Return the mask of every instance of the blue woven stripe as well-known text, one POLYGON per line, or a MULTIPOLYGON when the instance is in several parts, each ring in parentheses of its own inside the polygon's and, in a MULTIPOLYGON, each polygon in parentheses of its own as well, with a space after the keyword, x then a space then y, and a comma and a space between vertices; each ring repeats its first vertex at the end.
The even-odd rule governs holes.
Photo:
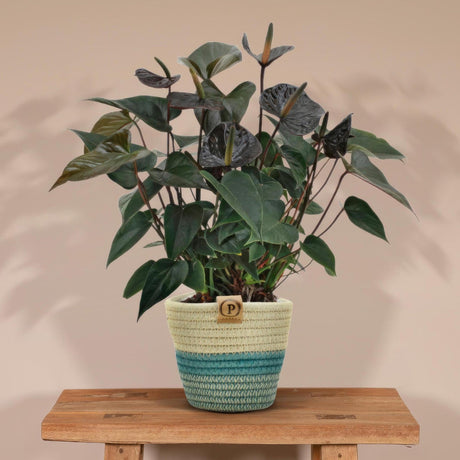
POLYGON ((284 359, 285 351, 240 353, 208 354, 190 353, 176 350, 176 357, 180 373, 189 374, 201 375, 205 376, 209 375, 254 375, 277 374, 280 372, 284 359))
POLYGON ((235 375, 207 376, 192 374, 180 373, 187 399, 192 406, 203 409, 221 412, 242 412, 263 409, 271 406, 275 400, 279 374, 259 375, 235 375))

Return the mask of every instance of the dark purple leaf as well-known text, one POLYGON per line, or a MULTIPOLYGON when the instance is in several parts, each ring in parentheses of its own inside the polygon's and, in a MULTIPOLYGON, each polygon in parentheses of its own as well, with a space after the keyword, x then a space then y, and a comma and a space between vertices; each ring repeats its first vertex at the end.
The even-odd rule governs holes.
POLYGON ((224 108, 221 100, 217 98, 209 98, 201 99, 197 94, 182 92, 172 92, 167 96, 168 102, 170 107, 181 109, 203 109, 219 111, 224 108))
POLYGON ((142 68, 135 70, 135 75, 139 80, 142 83, 147 86, 155 88, 167 88, 171 86, 175 83, 180 79, 180 75, 176 75, 169 78, 167 77, 163 77, 147 70, 142 68))
MULTIPOLYGON (((321 106, 309 98, 304 91, 297 100, 287 116, 281 119, 281 128, 295 135, 304 135, 314 130, 318 126, 320 118, 325 113, 321 106)), ((266 111, 279 117, 281 117, 282 110, 292 94, 296 91, 297 87, 292 85, 283 83, 270 88, 264 91, 260 97, 260 105, 266 111)))
POLYGON ((241 126, 230 123, 221 123, 214 128, 209 135, 205 137, 200 157, 200 165, 206 168, 225 167, 225 153, 231 126, 235 126, 235 133, 232 158, 231 167, 237 167, 249 164, 262 153, 262 147, 258 140, 251 133, 241 126))
POLYGON ((335 127, 325 135, 323 139, 324 147, 324 152, 327 157, 332 158, 339 158, 345 154, 347 150, 347 143, 350 136, 352 118, 352 114, 350 114, 335 127))

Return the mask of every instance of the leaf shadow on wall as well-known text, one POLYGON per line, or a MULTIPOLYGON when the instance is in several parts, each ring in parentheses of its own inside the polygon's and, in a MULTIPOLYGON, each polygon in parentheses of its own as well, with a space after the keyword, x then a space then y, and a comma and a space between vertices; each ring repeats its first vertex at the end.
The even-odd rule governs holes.
MULTIPOLYGON (((46 122, 59 115, 64 96, 25 103, 3 121, 7 130, 16 130, 19 138, 2 142, 2 151, 16 152, 3 169, 0 217, 5 224, 0 235, 1 250, 0 273, 8 278, 8 289, 0 299, 2 320, 6 322, 17 317, 21 318, 25 334, 41 321, 50 322, 71 352, 77 368, 91 379, 95 386, 159 386, 177 379, 172 351, 161 345, 167 336, 164 318, 156 311, 137 325, 119 295, 113 288, 113 279, 123 278, 116 269, 113 275, 107 275, 103 268, 109 242, 91 238, 95 225, 105 225, 99 210, 115 206, 120 191, 101 179, 81 187, 72 184, 56 198, 48 198, 47 189, 65 162, 62 154, 69 149, 69 134, 51 134, 46 122), (160 347, 164 356, 153 356, 160 347), (113 200, 109 203, 106 195, 113 195, 113 200)), ((336 382, 359 385, 365 378, 379 350, 395 309, 395 299, 387 294, 381 284, 394 270, 394 261, 382 255, 378 262, 378 278, 374 270, 363 270, 358 267, 345 268, 355 249, 349 248, 347 234, 336 231, 334 244, 339 250, 344 272, 343 279, 333 280, 335 287, 323 278, 308 294, 313 306, 328 298, 331 306, 315 310, 314 315, 297 310, 282 385, 308 386, 311 381, 336 382), (315 377, 310 379, 315 350, 324 340, 324 332, 333 322, 335 335, 326 339, 331 349, 322 367, 315 369, 315 377), (356 281, 367 288, 359 292, 359 302, 343 301, 356 295, 356 281), (340 301, 338 310, 333 300, 340 301)), ((456 136, 441 122, 425 111, 412 108, 413 92, 396 83, 388 83, 373 77, 362 78, 337 85, 340 92, 350 99, 349 105, 381 133, 389 119, 403 128, 408 145, 406 152, 411 163, 405 168, 393 168, 389 177, 392 183, 406 185, 402 189, 407 196, 428 196, 427 183, 433 192, 442 187, 445 179, 460 170, 460 159, 456 136), (435 150, 444 154, 430 156, 430 168, 417 153, 435 150), (380 111, 368 111, 374 99, 384 106, 380 111), (391 98, 396 90, 402 102, 392 106, 391 98), (408 182, 406 174, 410 167, 412 176, 408 182)), ((409 270, 414 263, 414 255, 421 255, 442 276, 448 277, 449 263, 446 250, 421 228, 415 219, 398 227, 394 245, 409 270)), ((195 448, 197 456, 226 455, 229 451, 234 458, 256 458, 256 448, 219 446, 164 446, 149 450, 148 455, 190 458, 190 451, 195 448)), ((22 402, 0 411, 0 418, 5 421, 14 413, 19 419, 34 420, 25 429, 36 431, 47 399, 49 408, 61 388, 56 388, 56 396, 29 394, 22 402)), ((429 425, 428 417, 438 420, 451 420, 450 426, 459 426, 460 415, 435 401, 411 400, 415 414, 420 413, 420 423, 429 425)), ((288 295, 299 305, 303 300, 306 284, 299 278, 284 284, 281 295, 288 295)), ((50 443, 45 444, 36 439, 25 445, 23 457, 56 458, 49 455, 50 443)), ((419 216, 442 219, 433 202, 422 198, 415 207, 419 216)), ((277 448, 274 458, 280 453, 287 458, 298 456, 298 451, 288 446, 277 448)), ((425 450, 417 450, 418 458, 431 460, 435 442, 425 450)), ((79 458, 79 446, 73 446, 68 459, 79 458)), ((102 230, 111 237, 117 227, 102 230)), ((74 119, 71 125, 79 127, 79 119, 74 119)), ((10 430, 20 429, 19 425, 11 425, 10 430)), ((124 279, 130 275, 124 270, 124 279)))

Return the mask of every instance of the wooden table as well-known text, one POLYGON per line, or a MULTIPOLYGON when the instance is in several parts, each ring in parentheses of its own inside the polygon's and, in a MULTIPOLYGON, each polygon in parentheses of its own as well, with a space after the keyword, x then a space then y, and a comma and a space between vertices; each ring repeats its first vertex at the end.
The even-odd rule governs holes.
POLYGON ((105 460, 142 460, 144 444, 208 443, 225 444, 312 444, 312 460, 357 460, 357 444, 417 444, 419 440, 419 426, 395 389, 351 388, 315 388, 283 388, 278 390, 276 402, 271 408, 261 411, 236 414, 221 414, 194 409, 186 402, 183 389, 126 389, 94 390, 65 390, 42 423, 42 436, 43 440, 105 443, 105 460))

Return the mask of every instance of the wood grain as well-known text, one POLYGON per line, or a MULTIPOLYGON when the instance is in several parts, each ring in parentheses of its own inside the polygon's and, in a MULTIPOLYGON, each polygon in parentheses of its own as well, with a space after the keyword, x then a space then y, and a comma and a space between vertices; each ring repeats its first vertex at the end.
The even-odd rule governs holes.
POLYGON ((335 389, 279 388, 275 404, 267 410, 240 414, 222 414, 198 410, 188 405, 181 389, 65 390, 42 423, 42 437, 47 440, 112 443, 117 444, 207 443, 250 444, 417 444, 419 439, 419 426, 396 391, 392 389, 363 389, 357 388, 335 389))
POLYGON ((134 445, 112 444, 105 444, 105 453, 104 460, 143 460, 143 445, 134 445))
POLYGON ((357 445, 313 445, 311 451, 311 456, 312 460, 358 460, 357 445))

